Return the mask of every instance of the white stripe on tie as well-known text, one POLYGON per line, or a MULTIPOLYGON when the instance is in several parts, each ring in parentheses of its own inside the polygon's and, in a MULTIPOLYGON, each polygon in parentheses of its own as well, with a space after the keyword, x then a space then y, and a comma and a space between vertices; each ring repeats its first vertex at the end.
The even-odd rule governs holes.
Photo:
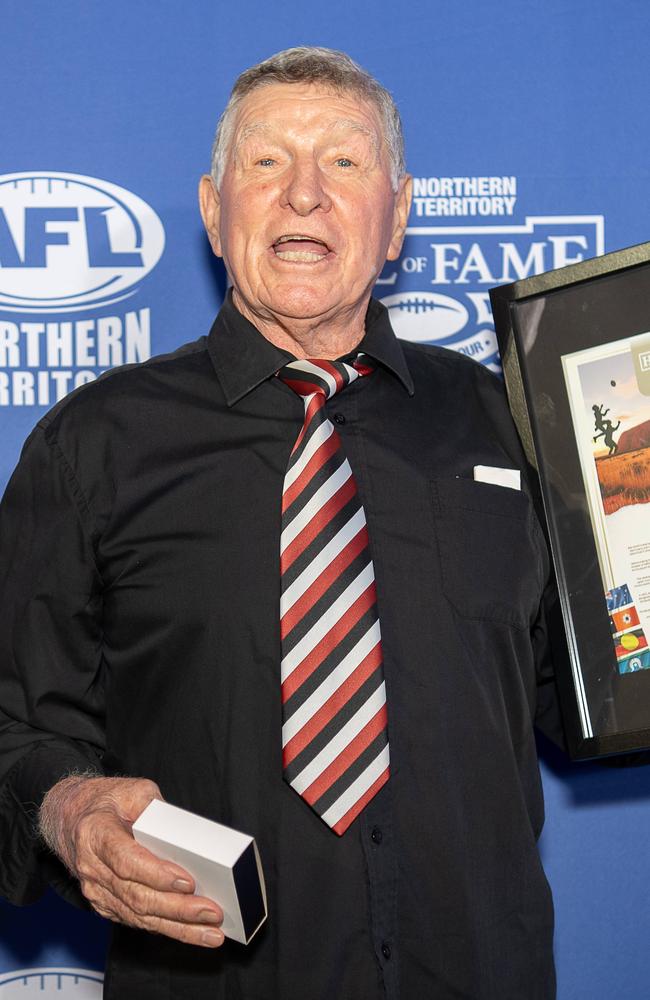
POLYGON ((336 600, 315 623, 303 637, 281 661, 281 678, 282 684, 311 652, 320 641, 338 622, 350 607, 374 581, 373 563, 370 561, 351 582, 336 600))
POLYGON ((345 547, 350 540, 355 537, 366 524, 363 510, 359 509, 301 573, 292 584, 288 586, 281 597, 281 618, 295 604, 345 547))
POLYGON ((296 710, 287 720, 282 727, 282 743, 283 747, 306 725, 313 716, 348 678, 356 668, 380 641, 380 627, 378 619, 373 624, 331 673, 325 679, 313 693, 296 710))
POLYGON ((333 826, 348 812, 380 776, 390 764, 389 748, 388 743, 380 753, 343 793, 321 817, 328 825, 333 826))
POLYGON ((308 502, 287 526, 281 534, 281 554, 300 532, 337 491, 351 476, 351 468, 346 458, 341 465, 322 485, 308 502))
POLYGON ((300 794, 309 787, 358 734, 383 706, 386 700, 385 689, 385 681, 377 689, 344 726, 302 771, 289 783, 300 794))

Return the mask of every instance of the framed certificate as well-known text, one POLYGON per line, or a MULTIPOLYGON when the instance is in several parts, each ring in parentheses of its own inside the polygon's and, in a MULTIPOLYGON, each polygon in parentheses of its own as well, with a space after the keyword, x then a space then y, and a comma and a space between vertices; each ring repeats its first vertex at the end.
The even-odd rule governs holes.
POLYGON ((649 243, 493 289, 490 294, 511 408, 530 461, 538 469, 563 617, 568 656, 558 656, 558 683, 570 752, 576 759, 650 748, 650 247, 649 243))

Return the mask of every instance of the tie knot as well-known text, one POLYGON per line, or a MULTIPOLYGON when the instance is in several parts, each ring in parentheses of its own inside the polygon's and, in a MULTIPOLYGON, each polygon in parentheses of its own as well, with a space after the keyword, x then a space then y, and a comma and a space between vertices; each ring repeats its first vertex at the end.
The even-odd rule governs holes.
POLYGON ((318 359, 301 359, 289 363, 278 371, 278 377, 303 398, 319 392, 325 399, 329 399, 359 377, 370 373, 371 367, 358 359, 351 363, 318 359))

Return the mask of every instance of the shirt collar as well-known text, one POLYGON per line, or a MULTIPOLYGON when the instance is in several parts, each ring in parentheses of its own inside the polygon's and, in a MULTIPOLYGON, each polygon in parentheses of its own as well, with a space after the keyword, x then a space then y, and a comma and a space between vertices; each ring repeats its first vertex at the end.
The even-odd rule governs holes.
MULTIPOLYGON (((232 302, 232 291, 230 290, 208 336, 208 348, 211 360, 229 406, 233 405, 295 357, 288 352, 277 347, 261 335, 254 325, 241 315, 232 302)), ((365 353, 398 378, 410 395, 414 395, 414 386, 401 345, 393 333, 386 308, 375 299, 371 299, 366 317, 366 333, 353 354, 365 353)))
POLYGON ((360 352, 366 354, 397 377, 407 391, 410 396, 414 395, 414 383, 408 367, 401 343, 394 333, 391 325, 387 308, 378 300, 371 298, 365 320, 365 333, 361 342, 355 350, 355 354, 360 352))

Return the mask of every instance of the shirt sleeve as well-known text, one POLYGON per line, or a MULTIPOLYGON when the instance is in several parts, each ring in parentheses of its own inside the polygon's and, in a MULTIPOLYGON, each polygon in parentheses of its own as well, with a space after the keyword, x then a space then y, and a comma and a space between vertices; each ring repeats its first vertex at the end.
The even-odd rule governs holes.
POLYGON ((92 547, 92 514, 77 480, 50 427, 39 425, 28 440, 0 507, 0 893, 13 903, 27 903, 38 897, 49 882, 62 882, 63 874, 38 839, 37 810, 47 790, 70 771, 100 771, 104 745, 101 611, 102 587, 92 547))

